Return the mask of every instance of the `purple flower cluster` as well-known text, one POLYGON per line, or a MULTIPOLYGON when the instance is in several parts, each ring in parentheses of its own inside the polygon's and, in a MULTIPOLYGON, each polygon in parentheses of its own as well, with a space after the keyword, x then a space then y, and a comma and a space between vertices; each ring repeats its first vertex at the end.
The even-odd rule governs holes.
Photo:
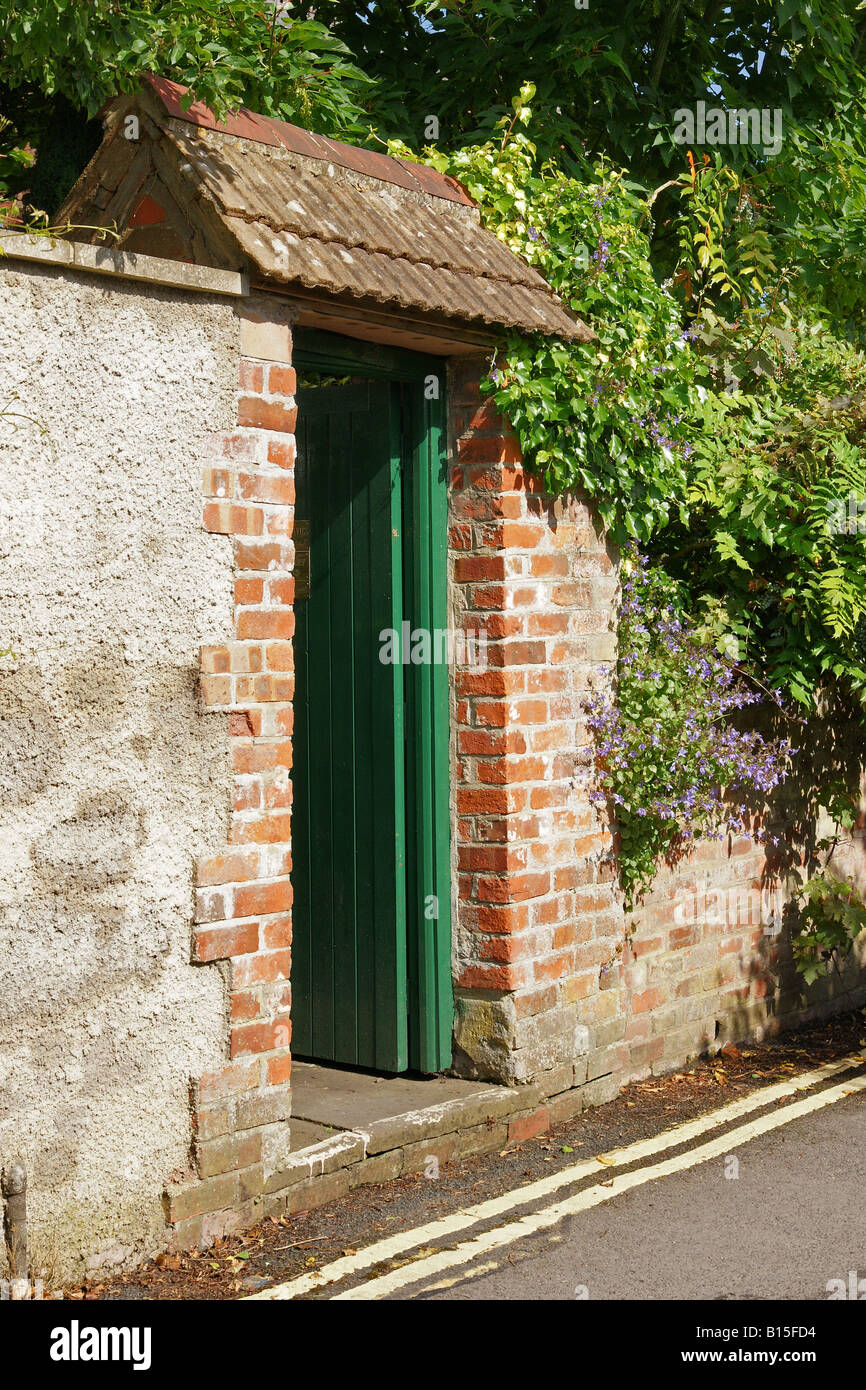
MULTIPOLYGON (((678 415, 661 422, 655 412, 648 409, 642 416, 632 416, 632 421, 645 435, 652 446, 669 449, 688 459, 694 452, 694 446, 689 442, 678 439, 670 431, 675 430, 682 422, 683 417, 678 415)), ((597 406, 602 397, 619 397, 627 390, 627 383, 624 378, 603 379, 595 383, 588 398, 591 407, 597 406)), ((668 364, 654 366, 651 370, 655 375, 668 370, 668 364)))
MULTIPOLYGON (((686 459, 694 453, 694 447, 690 442, 678 440, 666 432, 654 412, 648 411, 644 416, 636 417, 635 422, 639 428, 645 432, 652 444, 659 448, 667 448, 678 452, 686 459)), ((682 416, 675 416, 669 423, 669 427, 676 428, 682 421, 682 416)))
POLYGON ((667 447, 672 449, 677 447, 675 440, 664 433, 660 424, 654 412, 650 411, 645 415, 636 420, 637 425, 648 434, 653 443, 661 448, 667 447))
POLYGON ((650 859, 684 841, 699 837, 720 839, 729 834, 749 834, 761 840, 764 832, 754 823, 745 801, 756 796, 763 802, 787 776, 790 760, 797 752, 788 740, 768 738, 754 729, 737 727, 736 714, 766 701, 783 708, 779 691, 762 693, 749 686, 736 662, 715 650, 676 610, 672 585, 661 571, 651 568, 646 557, 633 552, 626 558, 630 574, 623 586, 615 696, 605 689, 586 699, 587 724, 594 737, 595 786, 590 799, 612 804, 621 827, 641 823, 650 859))
POLYGON ((598 273, 602 273, 606 268, 610 255, 610 244, 605 238, 600 238, 591 258, 592 263, 594 270, 598 273))

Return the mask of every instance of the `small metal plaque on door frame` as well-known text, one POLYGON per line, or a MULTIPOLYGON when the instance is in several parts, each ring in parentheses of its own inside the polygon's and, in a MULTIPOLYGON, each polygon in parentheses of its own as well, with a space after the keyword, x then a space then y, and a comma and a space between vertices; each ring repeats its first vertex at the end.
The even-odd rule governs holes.
POLYGON ((310 596, 310 522, 296 519, 294 523, 293 532, 295 551, 294 570, 295 586, 294 595, 296 600, 308 600, 310 596))

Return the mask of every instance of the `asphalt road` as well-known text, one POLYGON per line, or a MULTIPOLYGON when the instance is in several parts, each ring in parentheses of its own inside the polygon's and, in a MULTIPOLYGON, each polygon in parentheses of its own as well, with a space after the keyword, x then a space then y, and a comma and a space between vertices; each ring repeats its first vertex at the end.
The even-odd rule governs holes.
POLYGON ((849 1271, 858 1271, 866 1300, 866 1092, 860 1092, 740 1145, 733 1141, 729 1153, 640 1186, 522 1239, 492 1258, 483 1256, 453 1273, 389 1294, 390 1298, 446 1300, 625 1300, 697 1299, 828 1300, 834 1278, 849 1282, 849 1271))

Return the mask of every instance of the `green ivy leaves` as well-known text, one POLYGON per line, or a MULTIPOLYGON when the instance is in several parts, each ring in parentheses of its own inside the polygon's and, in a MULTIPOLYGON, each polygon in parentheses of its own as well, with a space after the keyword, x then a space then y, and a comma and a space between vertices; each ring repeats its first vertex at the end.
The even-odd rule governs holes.
POLYGON ((852 882, 829 869, 811 878, 796 891, 800 912, 798 929, 792 941, 795 963, 807 984, 826 974, 849 956, 857 939, 866 929, 866 902, 852 882))

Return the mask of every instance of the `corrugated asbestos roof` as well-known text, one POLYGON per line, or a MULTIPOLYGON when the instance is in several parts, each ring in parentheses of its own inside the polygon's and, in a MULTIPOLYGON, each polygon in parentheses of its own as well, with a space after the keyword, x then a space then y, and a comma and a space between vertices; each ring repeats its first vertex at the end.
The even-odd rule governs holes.
MULTIPOLYGON (((587 342, 593 333, 561 303, 539 273, 520 260, 496 236, 481 227, 476 207, 460 184, 431 169, 338 142, 245 110, 221 123, 199 102, 184 111, 181 102, 185 89, 164 79, 149 79, 154 98, 143 95, 144 109, 156 120, 158 155, 168 155, 188 195, 210 208, 259 278, 301 290, 478 326, 510 328, 587 342)), ((82 180, 92 188, 99 179, 99 152, 82 180)))
POLYGON ((200 102, 193 102, 186 111, 181 102, 188 89, 167 79, 148 77, 147 81, 159 97, 169 115, 202 128, 211 129, 273 147, 280 147, 314 159, 321 159, 398 185, 469 206, 474 205, 465 190, 457 181, 430 168, 363 149, 310 132, 286 122, 257 114, 241 108, 237 114, 228 116, 225 122, 218 122, 211 111, 200 102))

